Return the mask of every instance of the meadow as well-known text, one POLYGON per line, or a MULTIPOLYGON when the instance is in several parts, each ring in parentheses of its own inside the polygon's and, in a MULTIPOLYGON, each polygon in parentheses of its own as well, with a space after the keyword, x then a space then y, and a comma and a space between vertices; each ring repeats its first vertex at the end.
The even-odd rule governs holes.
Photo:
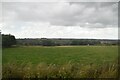
POLYGON ((51 47, 41 46, 20 46, 22 47, 5 48, 2 50, 3 70, 3 77, 9 77, 14 76, 19 77, 24 76, 25 78, 36 77, 35 75, 37 75, 38 79, 40 77, 53 77, 51 78, 58 77, 62 77, 69 78, 77 76, 75 77, 83 77, 81 78, 88 77, 98 77, 99 74, 99 77, 116 77, 117 71, 117 65, 116 65, 118 57, 118 47, 116 46, 55 46, 51 47), (27 76, 25 76, 25 70, 27 74, 27 76), (77 72, 74 71, 78 70, 77 71, 77 72), (8 72, 11 71, 11 73, 8 72), (83 72, 83 73, 81 72, 82 70, 83 72), (49 70, 47 69, 50 68, 49 70), (35 74, 38 73, 40 74, 35 74), (40 72, 37 72, 38 71, 40 72))

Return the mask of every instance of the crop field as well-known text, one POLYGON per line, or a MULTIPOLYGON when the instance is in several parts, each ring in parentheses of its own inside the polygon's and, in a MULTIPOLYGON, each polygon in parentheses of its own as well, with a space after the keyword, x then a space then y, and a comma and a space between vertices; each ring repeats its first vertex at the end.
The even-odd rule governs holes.
POLYGON ((3 70, 3 77, 20 77, 29 78, 33 77, 42 78, 65 78, 77 77, 79 78, 90 77, 95 78, 93 77, 98 77, 102 78, 107 77, 111 78, 112 77, 116 77, 117 71, 116 65, 118 57, 118 47, 116 46, 55 46, 51 47, 39 46, 23 46, 19 47, 9 48, 5 48, 2 50, 3 70), (93 66, 89 67, 89 65, 92 65, 93 63, 93 66), (109 65, 110 64, 108 63, 112 64, 113 65, 109 65), (23 64, 27 64, 26 66, 23 64), (40 74, 35 74, 38 73, 40 74), (107 65, 105 64, 109 64, 107 65), (100 66, 102 67, 99 67, 100 66), (96 71, 98 72, 95 72, 96 71), (9 73, 10 72, 12 73, 9 73))

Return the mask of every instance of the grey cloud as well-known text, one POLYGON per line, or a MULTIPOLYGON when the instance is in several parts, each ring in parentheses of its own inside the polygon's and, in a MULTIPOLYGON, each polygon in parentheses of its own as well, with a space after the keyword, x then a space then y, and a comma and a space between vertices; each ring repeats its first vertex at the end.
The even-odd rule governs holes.
POLYGON ((2 22, 2 3, 0 3, 0 22, 2 22))
POLYGON ((1 2, 118 2, 120 0, 1 0, 1 2))
POLYGON ((88 23, 86 22, 96 25, 94 24, 99 23, 102 24, 105 28, 108 25, 117 25, 117 9, 111 6, 116 3, 112 2, 114 3, 100 2, 91 3, 85 2, 87 3, 13 3, 9 2, 11 3, 3 3, 3 13, 4 13, 3 17, 5 21, 13 21, 34 22, 48 22, 52 25, 70 26, 75 26, 79 24, 80 23, 88 23))

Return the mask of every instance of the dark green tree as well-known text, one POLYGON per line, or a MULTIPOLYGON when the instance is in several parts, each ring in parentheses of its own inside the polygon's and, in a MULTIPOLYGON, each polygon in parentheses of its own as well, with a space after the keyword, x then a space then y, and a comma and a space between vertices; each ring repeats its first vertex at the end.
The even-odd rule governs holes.
POLYGON ((53 41, 48 39, 44 40, 42 40, 42 45, 45 46, 54 46, 55 45, 53 41))
POLYGON ((11 47, 11 46, 16 44, 16 41, 15 36, 8 34, 10 35, 6 35, 2 34, 2 47, 11 47))

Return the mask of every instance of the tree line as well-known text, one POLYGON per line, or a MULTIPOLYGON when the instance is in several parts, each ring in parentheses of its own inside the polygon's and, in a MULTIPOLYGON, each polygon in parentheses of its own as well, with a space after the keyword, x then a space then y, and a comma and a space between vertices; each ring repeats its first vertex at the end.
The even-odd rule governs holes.
POLYGON ((34 47, 34 45, 47 46, 57 46, 72 45, 117 45, 118 43, 118 41, 116 40, 107 40, 93 39, 58 39, 60 38, 54 39, 43 38, 37 39, 25 39, 27 38, 23 39, 16 39, 14 35, 8 34, 2 34, 2 47, 10 47, 16 45, 22 45, 29 46, 33 45, 34 47))
POLYGON ((20 45, 29 45, 27 46, 31 45, 35 45, 46 46, 65 46, 68 45, 66 46, 73 45, 117 45, 117 43, 118 45, 117 40, 107 40, 93 39, 61 39, 55 38, 57 39, 51 39, 45 38, 43 39, 17 39, 17 44, 20 45))

